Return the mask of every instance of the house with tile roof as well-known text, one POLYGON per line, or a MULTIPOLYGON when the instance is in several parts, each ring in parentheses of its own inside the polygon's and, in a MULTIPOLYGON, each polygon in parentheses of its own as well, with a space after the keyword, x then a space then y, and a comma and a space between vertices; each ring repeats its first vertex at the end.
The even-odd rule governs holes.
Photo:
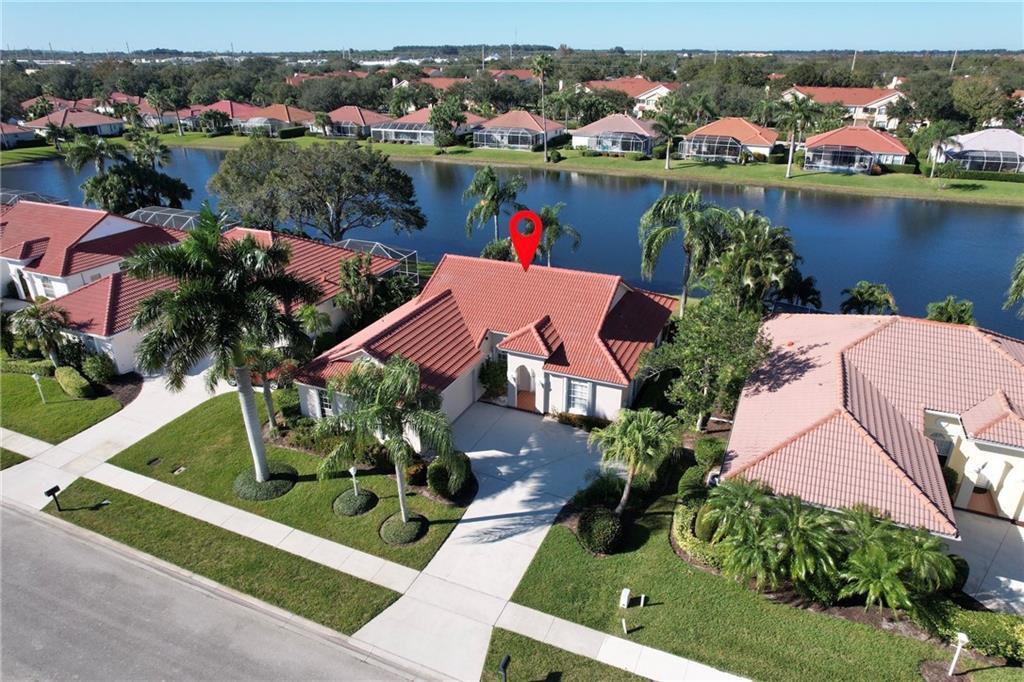
POLYGON ((749 378, 738 404, 721 475, 764 481, 778 494, 796 494, 809 503, 835 510, 865 504, 904 526, 924 528, 933 533, 953 537, 958 535, 954 509, 965 509, 1019 522, 1024 521, 1024 341, 973 327, 895 316, 784 314, 769 319, 762 327, 772 346, 767 361, 749 378), (948 491, 942 469, 954 471, 956 483, 948 491))
POLYGON ((110 117, 96 112, 76 109, 59 109, 43 117, 23 123, 24 127, 36 130, 38 135, 43 135, 51 123, 62 128, 68 127, 73 128, 79 133, 87 135, 112 136, 122 135, 124 128, 124 122, 120 119, 110 117))
MULTIPOLYGON (((431 107, 424 107, 397 119, 371 124, 371 136, 374 141, 406 143, 426 145, 434 145, 434 132, 430 122, 431 107)), ((469 135, 488 119, 470 112, 464 112, 466 122, 458 126, 455 132, 456 136, 469 135)))
POLYGON ((751 155, 757 154, 767 158, 778 139, 779 135, 775 129, 759 126, 741 117, 725 117, 702 126, 685 136, 679 144, 679 151, 685 158, 705 161, 737 163, 743 159, 744 153, 751 155))
POLYGON ((332 382, 345 374, 360 358, 379 363, 396 354, 419 364, 423 386, 441 392, 443 409, 452 421, 483 395, 479 375, 483 361, 504 359, 507 364, 507 389, 502 401, 507 406, 538 413, 571 413, 613 420, 621 408, 631 405, 640 387, 640 355, 659 341, 664 327, 678 303, 678 298, 633 288, 617 276, 536 265, 524 270, 520 264, 445 254, 420 295, 311 361, 297 375, 302 413, 317 418, 342 408, 343 399, 332 391, 332 382))
POLYGON ((639 75, 634 77, 623 77, 611 79, 588 81, 582 84, 583 91, 590 92, 605 89, 620 91, 626 94, 634 100, 633 113, 639 117, 646 111, 656 112, 661 99, 677 89, 680 84, 671 82, 651 81, 639 75))
POLYGON ((19 145, 32 142, 38 139, 38 137, 35 130, 19 125, 4 122, 0 122, 0 147, 7 149, 16 147, 19 145))
POLYGON ((612 154, 622 154, 632 152, 640 153, 650 156, 656 142, 660 137, 654 128, 654 120, 642 119, 621 113, 614 113, 575 130, 570 131, 572 138, 571 144, 574 149, 582 148, 612 154))
POLYGON ((394 120, 392 117, 371 110, 356 106, 346 105, 327 113, 331 120, 331 124, 326 131, 313 120, 307 124, 312 133, 331 136, 364 138, 369 137, 372 125, 388 122, 394 120))
POLYGON ((281 129, 307 125, 315 119, 315 115, 311 112, 287 104, 273 104, 251 112, 248 118, 241 125, 241 129, 248 134, 259 131, 269 135, 277 135, 281 129))
POLYGON ((982 130, 954 136, 950 141, 938 150, 932 148, 929 152, 929 158, 940 163, 948 161, 957 163, 967 170, 1019 173, 1024 173, 1024 136, 1008 128, 987 128, 982 130))
POLYGON ((480 124, 473 134, 473 147, 481 147, 529 151, 538 149, 543 145, 545 138, 549 142, 566 134, 566 127, 561 123, 524 110, 512 110, 480 124))
POLYGON ((847 126, 809 137, 805 144, 804 169, 849 173, 871 173, 876 166, 895 165, 905 164, 910 152, 898 138, 891 134, 878 129, 861 126, 847 126))
POLYGON ((820 105, 838 104, 846 108, 852 123, 887 130, 895 130, 899 124, 899 119, 888 116, 888 108, 905 96, 900 90, 890 88, 822 87, 795 85, 781 93, 781 97, 785 102, 795 98, 808 98, 820 105))
POLYGON ((302 72, 294 72, 293 75, 285 78, 285 83, 294 87, 298 87, 305 81, 312 80, 338 78, 347 78, 362 79, 368 77, 369 73, 365 71, 331 71, 317 74, 313 74, 302 72))

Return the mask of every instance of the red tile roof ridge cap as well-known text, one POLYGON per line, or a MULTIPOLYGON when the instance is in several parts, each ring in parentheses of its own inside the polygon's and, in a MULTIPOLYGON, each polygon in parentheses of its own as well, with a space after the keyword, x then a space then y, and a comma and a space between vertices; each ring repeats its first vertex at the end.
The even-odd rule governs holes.
POLYGON ((103 326, 104 336, 108 337, 112 335, 116 307, 116 303, 121 287, 122 274, 120 271, 110 274, 110 285, 108 289, 108 297, 106 309, 106 315, 103 326))
MULTIPOLYGON (((61 256, 60 271, 62 277, 69 275, 68 269, 70 265, 70 261, 69 254, 81 241, 83 237, 109 216, 112 215, 109 211, 102 211, 102 214, 84 231, 79 235, 77 239, 66 245, 61 256)), ((140 222, 137 227, 143 226, 140 222)), ((74 208, 86 208, 84 207, 71 207, 74 208)), ((88 210, 97 210, 95 209, 85 209, 88 210)))
POLYGON ((403 315, 397 317, 379 330, 374 332, 356 345, 341 349, 344 341, 336 347, 337 353, 331 353, 327 356, 329 361, 334 361, 359 350, 374 354, 367 348, 389 334, 412 317, 417 315, 432 307, 445 298, 449 298, 454 296, 451 289, 446 289, 425 300, 418 300, 420 296, 411 300, 417 302, 403 315))
MULTIPOLYGON (((551 271, 567 272, 577 276, 585 276, 605 280, 614 280, 616 284, 620 283, 632 290, 630 286, 618 275, 554 266, 548 266, 537 263, 530 267, 545 269, 551 271)), ((477 256, 472 256, 457 254, 445 253, 435 268, 435 273, 439 270, 445 259, 476 261, 485 261, 498 267, 522 267, 519 263, 515 262, 484 259, 477 256)), ((613 298, 617 287, 612 292, 609 301, 613 298)), ((606 315, 609 307, 605 306, 606 315)))
POLYGON ((731 469, 723 474, 727 478, 732 478, 749 469, 775 454, 782 449, 803 437, 837 416, 839 413, 844 411, 842 408, 837 407, 799 431, 789 436, 777 444, 765 450, 765 451, 734 469, 731 469))
POLYGON ((538 346, 546 351, 549 357, 554 350, 545 341, 538 331, 538 327, 546 321, 552 323, 549 314, 545 314, 508 334, 497 346, 502 346, 506 341, 523 333, 528 333, 532 335, 538 346))
MULTIPOLYGON (((996 342, 994 337, 1004 338, 1011 341, 1020 342, 1020 341, 1011 337, 984 330, 971 324, 970 329, 974 331, 986 344, 1011 363, 1011 364, 1019 369, 1024 370, 1024 364, 1005 350, 1000 344, 996 342)), ((953 324, 951 323, 939 323, 942 324, 953 324)), ((954 325, 958 327, 964 325, 954 325)))
POLYGON ((882 461, 892 468, 897 474, 900 480, 910 489, 913 494, 925 502, 925 505, 936 519, 952 528, 954 534, 958 534, 955 523, 940 510, 935 503, 921 488, 918 484, 895 460, 878 442, 862 424, 845 408, 840 410, 843 416, 874 451, 881 456, 882 461))

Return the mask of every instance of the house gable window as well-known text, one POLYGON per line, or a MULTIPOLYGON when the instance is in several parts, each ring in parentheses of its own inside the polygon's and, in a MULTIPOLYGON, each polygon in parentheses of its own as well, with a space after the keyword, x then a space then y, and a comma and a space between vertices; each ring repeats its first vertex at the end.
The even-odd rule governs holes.
POLYGON ((40 277, 43 292, 46 297, 51 299, 55 298, 54 288, 52 280, 48 277, 40 277))
POLYGON ((589 414, 591 385, 590 382, 568 379, 567 402, 567 411, 571 413, 585 415, 589 414))

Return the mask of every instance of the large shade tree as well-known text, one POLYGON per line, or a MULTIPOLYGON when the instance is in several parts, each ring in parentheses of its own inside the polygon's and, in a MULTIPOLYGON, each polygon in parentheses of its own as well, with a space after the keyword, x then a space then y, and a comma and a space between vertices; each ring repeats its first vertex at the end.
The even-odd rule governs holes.
POLYGON ((179 245, 148 245, 140 247, 124 261, 124 272, 139 279, 168 278, 172 282, 140 302, 132 327, 145 334, 136 352, 141 370, 149 372, 164 372, 167 385, 174 392, 182 389, 189 372, 208 356, 213 360, 205 379, 210 389, 234 372, 245 426, 254 465, 256 482, 265 482, 270 477, 255 400, 246 345, 255 342, 265 345, 301 337, 301 326, 291 311, 301 304, 317 302, 321 292, 316 284, 305 281, 285 272, 290 258, 289 246, 279 241, 265 247, 250 237, 232 241, 222 235, 223 217, 217 217, 205 203, 196 225, 179 245))

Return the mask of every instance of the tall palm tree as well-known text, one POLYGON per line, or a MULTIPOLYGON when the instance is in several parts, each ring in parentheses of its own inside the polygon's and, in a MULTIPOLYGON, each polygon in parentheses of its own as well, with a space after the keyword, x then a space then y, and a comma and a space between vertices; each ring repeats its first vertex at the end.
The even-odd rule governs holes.
POLYGON ((53 144, 57 152, 62 152, 62 141, 71 140, 75 138, 75 132, 73 128, 58 125, 52 121, 47 121, 44 133, 44 139, 49 144, 53 144))
POLYGON ((973 302, 966 300, 957 300, 953 295, 949 295, 943 301, 928 303, 926 319, 956 324, 975 325, 975 320, 973 313, 973 302))
POLYGON ((854 287, 842 290, 842 294, 847 297, 840 304, 840 312, 846 314, 871 314, 875 315, 892 314, 897 314, 898 310, 894 296, 885 283, 877 283, 861 280, 854 287))
POLYGON ((272 394, 271 381, 268 377, 268 373, 272 372, 280 367, 284 359, 283 354, 275 348, 270 348, 258 343, 247 345, 244 350, 247 365, 251 372, 257 373, 261 380, 262 393, 270 427, 276 431, 278 426, 272 394))
POLYGON ((133 127, 138 127, 141 122, 141 117, 138 105, 131 102, 116 102, 112 105, 115 116, 125 121, 133 127))
POLYGON ((463 201, 477 197, 477 201, 470 210, 466 219, 466 229, 467 237, 471 236, 474 228, 482 228, 487 221, 493 220, 494 230, 494 240, 498 239, 499 230, 498 219, 502 211, 507 207, 518 209, 522 206, 517 200, 518 193, 526 189, 526 181, 519 175, 514 175, 503 184, 491 166, 485 166, 476 172, 470 184, 463 194, 463 201))
POLYGON ((560 212, 566 206, 562 201, 554 205, 546 205, 541 208, 539 214, 542 226, 542 237, 539 246, 540 253, 545 256, 547 266, 551 266, 551 257, 555 244, 563 238, 571 239, 571 249, 574 253, 581 244, 582 236, 574 227, 561 221, 560 212))
POLYGON ((756 102, 752 110, 751 119, 756 123, 762 126, 771 126, 775 120, 779 110, 779 104, 778 100, 766 97, 756 102))
POLYGON ((693 276, 701 277, 721 246, 723 238, 721 226, 723 213, 720 208, 703 202, 700 191, 696 190, 683 194, 674 194, 661 196, 641 217, 639 231, 642 252, 641 271, 643 277, 650 279, 665 246, 672 238, 680 237, 685 258, 682 281, 681 304, 678 313, 681 317, 687 302, 689 289, 693 276))
POLYGON ((543 146, 544 162, 548 163, 548 149, 547 132, 545 108, 545 92, 546 78, 553 66, 553 60, 548 54, 539 54, 533 58, 531 68, 534 75, 538 78, 541 92, 541 116, 544 122, 543 139, 543 146))
POLYGON ((681 118, 679 117, 678 112, 672 109, 666 108, 657 114, 654 123, 654 128, 657 133, 666 138, 665 166, 665 170, 669 170, 671 155, 674 139, 681 134, 684 126, 681 118))
POLYGON ((304 332, 310 335, 311 340, 315 343, 317 338, 331 327, 330 316, 326 313, 318 309, 315 305, 309 304, 305 304, 300 306, 297 312, 298 318, 304 332))
POLYGON ((792 304, 821 309, 823 304, 820 291, 817 287, 816 277, 810 276, 804 276, 795 264, 784 279, 782 285, 776 291, 776 300, 788 302, 792 304))
POLYGON ((939 156, 946 150, 952 150, 962 147, 956 137, 960 130, 958 123, 946 120, 932 122, 929 126, 919 129, 915 134, 913 140, 922 150, 928 148, 931 164, 929 174, 930 179, 935 178, 935 170, 939 163, 939 156))
POLYGON ((116 145, 97 135, 77 135, 64 151, 64 156, 67 163, 75 172, 79 172, 87 163, 94 163, 97 175, 101 177, 105 175, 107 161, 114 161, 122 159, 124 155, 123 147, 116 145))
POLYGON ((1024 251, 1016 259, 1010 278, 1010 284, 1003 307, 1006 311, 1012 309, 1015 305, 1020 304, 1017 314, 1019 318, 1024 319, 1024 251))
POLYGON ((329 114, 325 112, 316 112, 314 122, 316 126, 320 127, 326 138, 330 135, 329 131, 332 125, 332 120, 329 114))
POLYGON ((590 445, 598 447, 602 453, 602 461, 623 464, 626 469, 626 480, 623 493, 614 513, 621 516, 627 504, 635 474, 653 475, 662 461, 668 456, 679 441, 680 424, 677 420, 647 408, 638 410, 622 409, 618 418, 607 427, 593 430, 589 438, 590 445))
POLYGON ((718 542, 727 537, 740 535, 749 530, 759 528, 760 519, 765 516, 771 504, 771 490, 762 482, 738 478, 723 481, 711 489, 708 498, 706 515, 707 521, 715 526, 716 530, 712 537, 712 542, 718 542))
POLYGON ((772 225, 769 219, 756 211, 747 211, 737 208, 727 214, 726 224, 727 244, 719 253, 710 271, 710 275, 721 288, 733 295, 738 309, 758 307, 774 293, 782 289, 797 261, 791 235, 786 227, 772 225))
POLYGON ((212 364, 205 377, 211 390, 219 380, 234 372, 257 482, 268 481, 269 472, 244 345, 257 341, 265 344, 300 338, 301 329, 290 311, 294 306, 319 300, 319 287, 285 272, 290 258, 289 246, 279 240, 264 248, 250 237, 232 241, 221 235, 225 217, 217 215, 204 203, 196 225, 179 245, 149 245, 140 247, 124 261, 123 271, 138 279, 169 278, 177 284, 158 290, 141 302, 132 327, 145 334, 136 351, 140 367, 147 372, 165 371, 167 385, 173 391, 182 390, 188 372, 205 357, 212 356, 212 364))
POLYGON ((792 165, 797 141, 801 138, 803 133, 812 123, 818 109, 817 105, 809 98, 794 96, 790 100, 784 101, 777 117, 777 125, 789 131, 789 150, 786 174, 786 178, 792 178, 792 165))
POLYGON ((816 115, 812 117, 810 123, 814 130, 818 132, 822 132, 832 130, 843 126, 849 113, 847 109, 842 105, 837 103, 833 103, 818 107, 816 115))
POLYGON ((157 115, 158 121, 157 126, 158 130, 163 124, 163 116, 166 111, 171 110, 173 106, 168 96, 163 90, 151 89, 146 93, 145 97, 150 106, 157 111, 157 115))
POLYGON ((437 392, 422 387, 419 366, 398 355, 392 355, 384 364, 361 358, 340 380, 332 384, 332 388, 344 396, 346 405, 340 414, 323 418, 319 428, 324 433, 349 436, 352 440, 343 443, 331 453, 321 466, 321 474, 345 468, 351 460, 352 441, 365 442, 379 441, 384 447, 395 468, 399 505, 403 522, 409 521, 405 489, 405 468, 412 460, 414 453, 408 434, 416 433, 423 446, 432 449, 450 468, 452 489, 458 489, 466 475, 461 458, 455 457, 451 427, 445 414, 441 409, 441 397, 437 392))
POLYGON ((785 496, 776 501, 771 519, 771 526, 775 544, 775 560, 780 569, 794 583, 804 583, 814 576, 835 571, 835 556, 839 550, 834 519, 831 513, 809 507, 796 496, 785 496))
POLYGON ((416 105, 416 96, 414 91, 409 87, 397 87, 392 89, 389 99, 389 113, 395 117, 400 117, 405 115, 416 105))
POLYGON ((67 328, 68 322, 68 314, 64 309, 52 302, 40 298, 27 307, 17 311, 11 315, 11 328, 13 332, 25 336, 35 337, 55 368, 59 366, 59 358, 57 352, 58 344, 63 330, 67 328))
POLYGON ((148 165, 155 170, 159 166, 163 166, 170 162, 171 154, 169 148, 163 144, 159 136, 152 132, 146 132, 132 140, 129 146, 132 155, 137 162, 148 165))

